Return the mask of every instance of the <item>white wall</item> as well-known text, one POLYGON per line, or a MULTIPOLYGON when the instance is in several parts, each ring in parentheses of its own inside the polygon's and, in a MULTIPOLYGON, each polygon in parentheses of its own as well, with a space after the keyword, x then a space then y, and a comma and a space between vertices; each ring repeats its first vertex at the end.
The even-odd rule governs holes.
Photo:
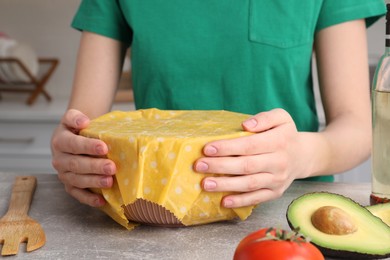
POLYGON ((370 58, 377 58, 381 55, 382 55, 385 49, 384 47, 385 43, 385 18, 383 17, 370 27, 368 28, 367 32, 368 44, 369 54, 370 58))
POLYGON ((77 49, 80 33, 70 28, 70 24, 80 2, 80 0, 0 0, 0 32, 4 32, 11 37, 23 42, 30 44, 37 52, 39 56, 46 57, 56 57, 60 59, 60 64, 57 70, 49 82, 47 88, 50 94, 54 96, 69 96, 70 92, 75 61, 77 53, 77 49))

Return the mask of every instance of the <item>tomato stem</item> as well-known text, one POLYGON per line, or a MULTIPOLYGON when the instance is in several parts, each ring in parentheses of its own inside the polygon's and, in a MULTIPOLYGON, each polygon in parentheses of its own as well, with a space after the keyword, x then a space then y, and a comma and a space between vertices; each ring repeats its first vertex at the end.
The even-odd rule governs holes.
POLYGON ((275 228, 271 228, 267 229, 266 234, 264 237, 255 240, 254 242, 267 241, 265 240, 284 241, 288 241, 300 243, 310 242, 310 239, 304 236, 303 234, 299 233, 299 227, 296 228, 289 232, 281 229, 275 228))

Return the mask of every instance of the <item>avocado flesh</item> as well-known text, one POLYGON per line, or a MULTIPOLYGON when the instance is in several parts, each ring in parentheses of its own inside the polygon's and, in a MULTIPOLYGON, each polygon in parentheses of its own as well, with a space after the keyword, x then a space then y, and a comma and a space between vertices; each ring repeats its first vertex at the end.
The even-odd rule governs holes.
POLYGON ((389 226, 390 226, 390 203, 385 203, 381 204, 378 204, 366 207, 372 214, 378 217, 389 226))
POLYGON ((293 230, 299 227, 300 232, 311 239, 311 242, 317 246, 321 250, 324 255, 334 257, 354 259, 376 259, 390 257, 390 227, 365 208, 352 200, 341 195, 323 192, 309 193, 302 196, 293 201, 289 206, 287 212, 287 219, 290 226, 293 230), (343 210, 354 220, 358 230, 348 235, 330 235, 322 232, 315 228, 311 221, 312 214, 318 209, 324 206, 332 206, 343 210))

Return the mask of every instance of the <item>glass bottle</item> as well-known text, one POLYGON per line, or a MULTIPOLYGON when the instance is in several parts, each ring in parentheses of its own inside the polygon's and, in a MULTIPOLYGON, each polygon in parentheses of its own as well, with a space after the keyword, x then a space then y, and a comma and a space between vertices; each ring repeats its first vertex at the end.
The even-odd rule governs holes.
POLYGON ((373 132, 372 167, 372 192, 370 196, 370 200, 371 204, 390 202, 390 4, 387 4, 386 27, 385 52, 381 58, 375 72, 372 88, 372 126, 373 132))

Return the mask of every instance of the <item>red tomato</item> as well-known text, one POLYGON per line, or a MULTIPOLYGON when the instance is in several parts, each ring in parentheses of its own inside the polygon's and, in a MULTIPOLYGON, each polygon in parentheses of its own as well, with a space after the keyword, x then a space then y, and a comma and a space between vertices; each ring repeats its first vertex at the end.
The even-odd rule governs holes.
POLYGON ((261 259, 270 260, 324 260, 324 257, 317 247, 307 241, 300 235, 293 231, 288 232, 283 230, 272 228, 264 228, 250 234, 243 239, 237 246, 234 256, 234 260, 257 260, 261 259))

